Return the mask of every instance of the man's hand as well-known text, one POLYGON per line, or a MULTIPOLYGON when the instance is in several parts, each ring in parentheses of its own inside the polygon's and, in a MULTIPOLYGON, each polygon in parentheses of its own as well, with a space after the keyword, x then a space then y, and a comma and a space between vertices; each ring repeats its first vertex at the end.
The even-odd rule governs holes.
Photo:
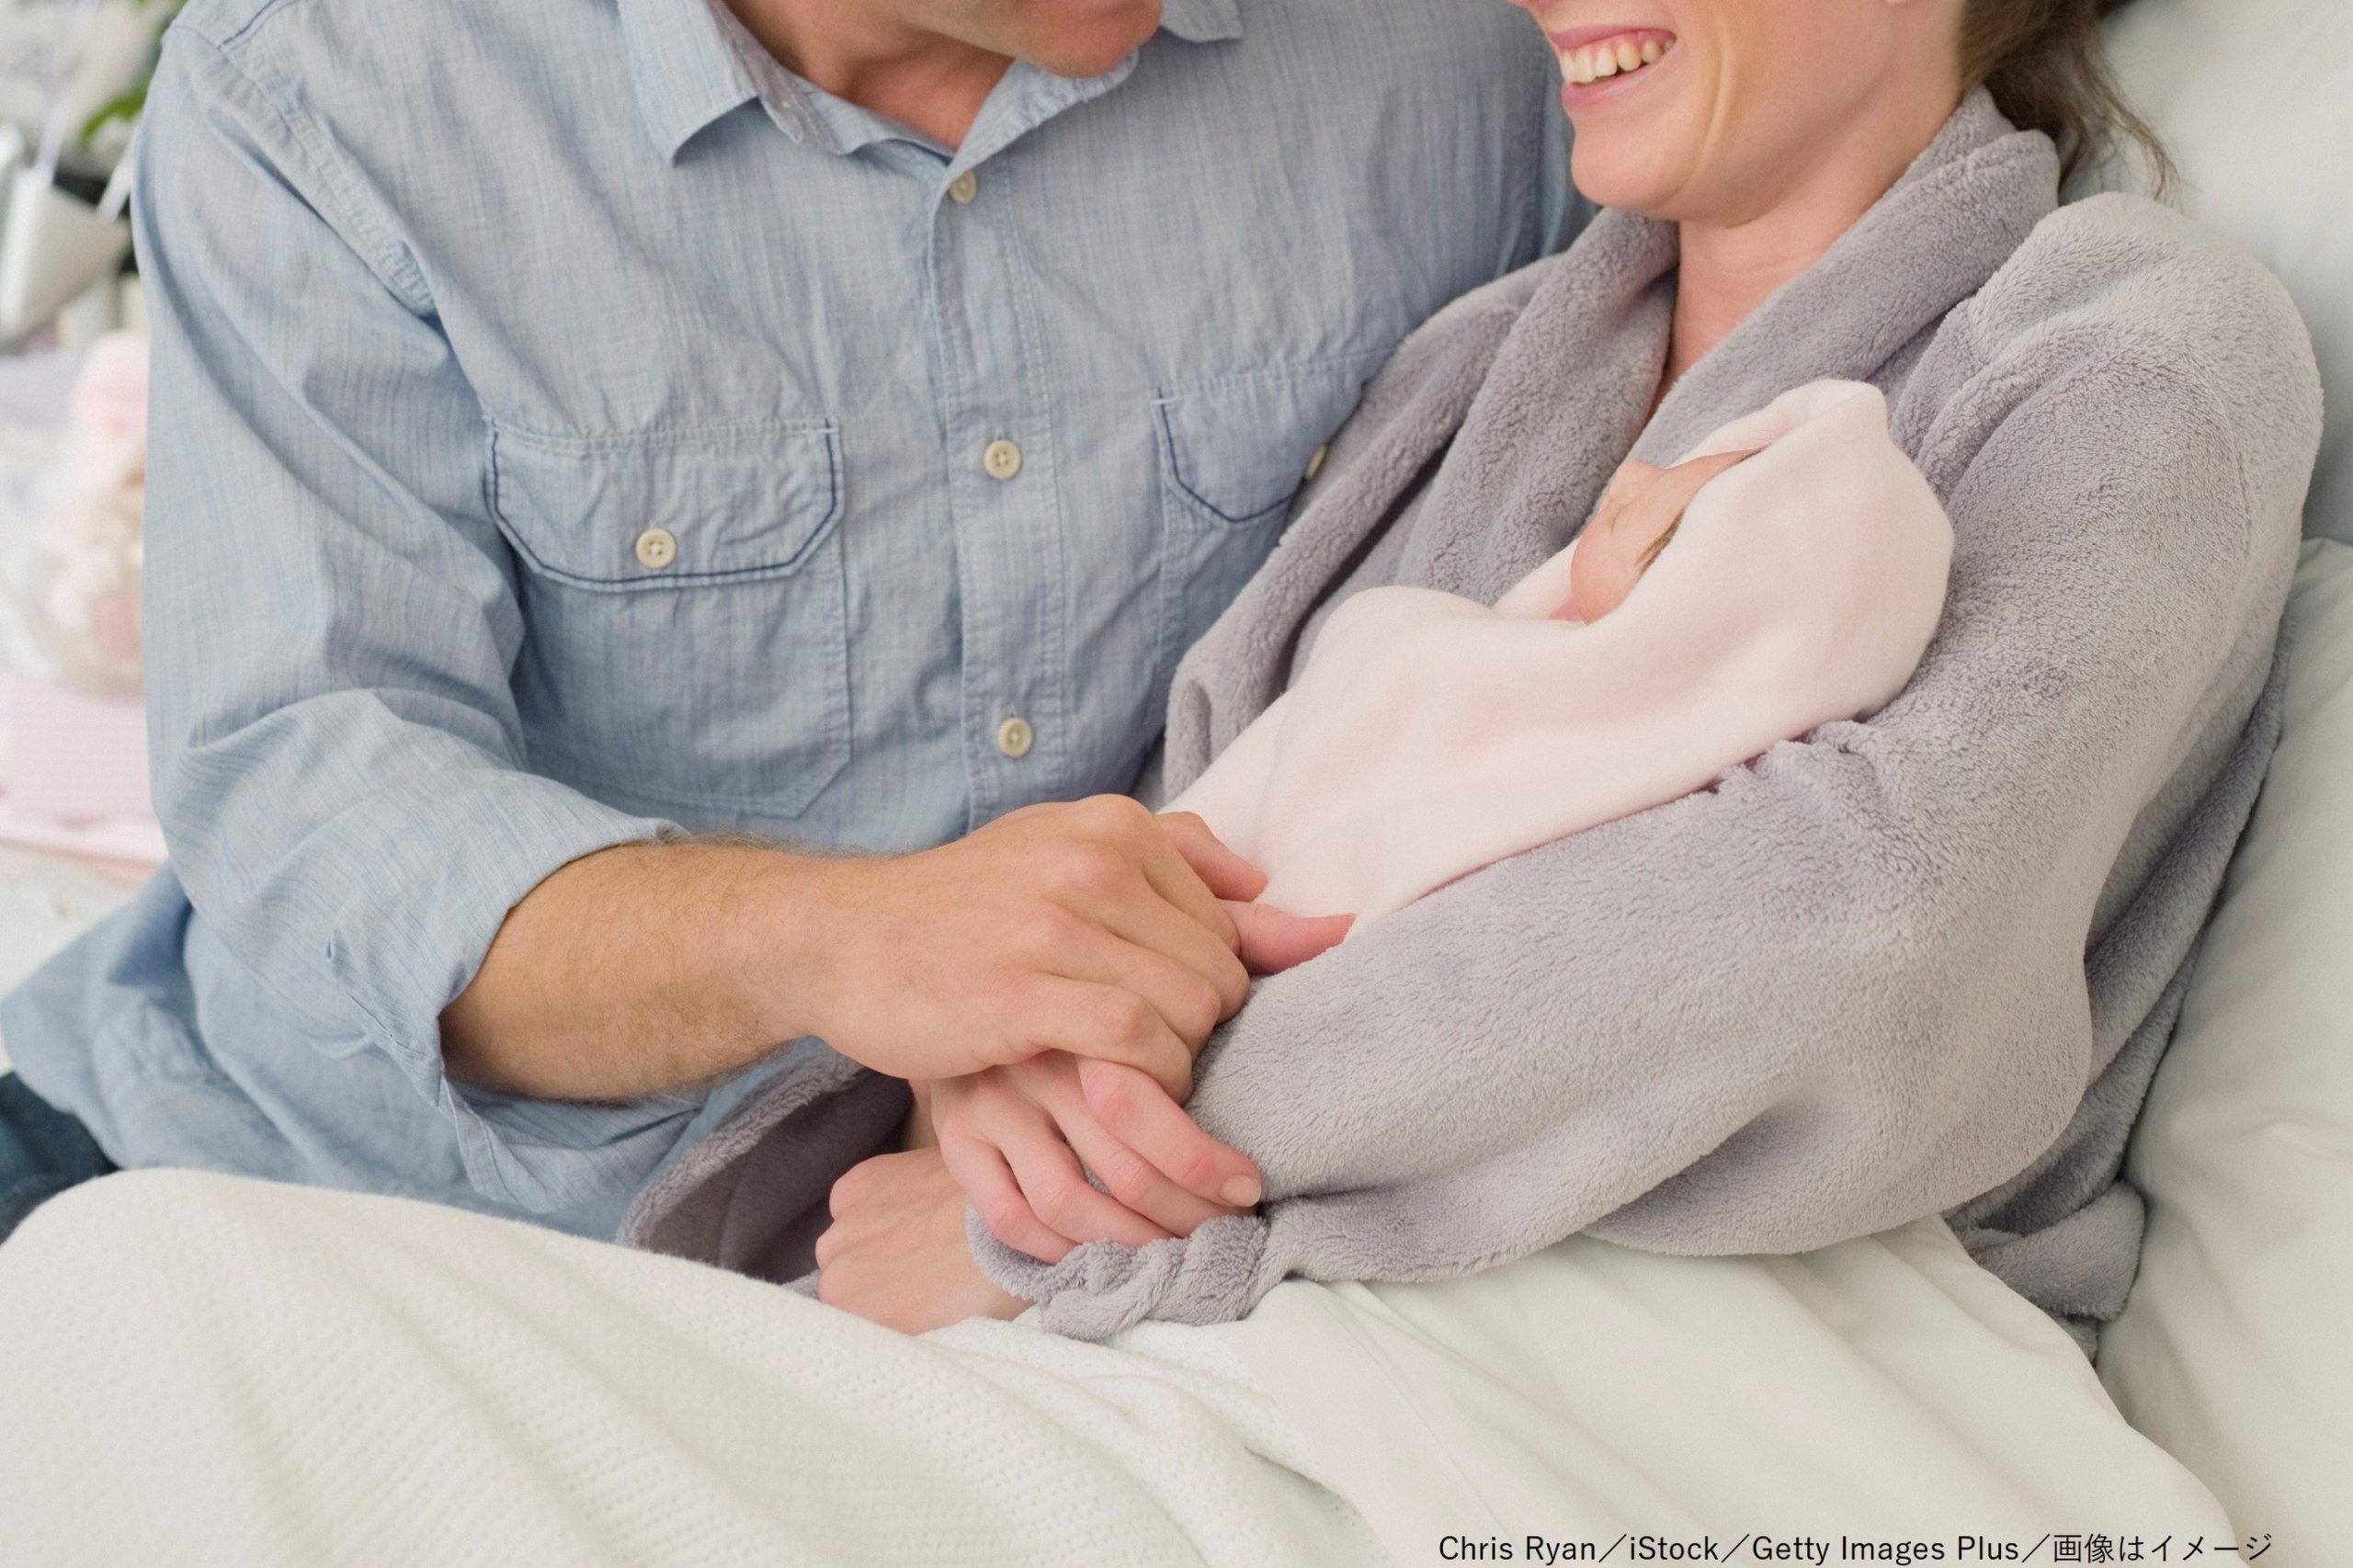
POLYGON ((1029 1304, 996 1288, 973 1262, 965 1236, 965 1195, 947 1171, 937 1151, 928 1149, 873 1157, 850 1169, 831 1189, 832 1225, 816 1241, 820 1301, 904 1333, 917 1334, 978 1316, 1010 1320, 1029 1304))
POLYGON ((1270 975, 1305 962, 1340 942, 1352 926, 1354 915, 1300 916, 1255 902, 1269 882, 1267 877, 1217 838, 1202 818, 1191 812, 1164 813, 1158 819, 1188 865, 1218 898, 1236 927, 1236 949, 1250 973, 1270 975))
POLYGON ((942 848, 894 858, 823 862, 807 895, 825 923, 810 971, 793 978, 809 1009, 807 1028, 847 1056, 895 1077, 942 1080, 1058 1051, 1137 1068, 1180 1099, 1188 1091, 1193 1057, 1216 1024, 1240 1007, 1248 989, 1235 916, 1178 846, 1180 831, 1199 856, 1207 830, 1171 826, 1123 796, 1019 810, 942 848))
POLYGON ((1137 1067, 1180 1099, 1188 1088, 1192 1054, 1247 993, 1242 954, 1265 970, 1330 945, 1346 922, 1299 921, 1248 904, 1266 882, 1190 816, 1155 817, 1129 799, 1107 797, 1017 812, 942 849, 890 858, 823 858, 758 843, 707 841, 628 845, 586 856, 552 873, 508 913, 478 973, 441 1016, 443 1057, 457 1080, 517 1096, 589 1100, 631 1098, 727 1075, 794 1039, 818 1034, 853 1059, 908 1080, 949 1078, 1054 1050, 1137 1067))

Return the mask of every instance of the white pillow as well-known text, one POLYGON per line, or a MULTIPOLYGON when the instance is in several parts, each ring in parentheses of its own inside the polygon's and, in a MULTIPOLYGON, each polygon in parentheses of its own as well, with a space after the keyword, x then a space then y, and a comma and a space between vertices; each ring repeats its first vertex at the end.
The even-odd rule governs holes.
POLYGON ((2128 95, 2162 137, 2184 175, 2183 209, 2246 244, 2285 280, 2313 332, 2332 412, 2307 530, 2353 541, 2353 0, 2133 0, 2109 24, 2110 46, 2128 95))
POLYGON ((2177 1033, 2156 1077, 2128 1154, 2126 1173, 2150 1200, 2142 1270, 2123 1313, 2104 1333, 2098 1371, 2127 1419, 2190 1467, 2213 1489, 2245 1538, 2272 1532, 2286 1565, 2346 1562, 2353 1547, 2353 996, 2346 958, 2353 944, 2353 547, 2321 540, 2309 543, 2298 579, 2294 651, 2283 740, 2198 962, 2177 1033))

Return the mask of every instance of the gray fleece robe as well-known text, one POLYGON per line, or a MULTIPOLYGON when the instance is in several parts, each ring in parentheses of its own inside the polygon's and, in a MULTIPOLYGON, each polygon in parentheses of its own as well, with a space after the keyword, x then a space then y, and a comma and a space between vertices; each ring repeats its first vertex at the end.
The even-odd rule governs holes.
MULTIPOLYGON (((2283 610, 2320 429, 2320 388, 2307 336, 2282 288, 2248 256, 2156 204, 2116 195, 2061 207, 2051 141, 2015 130, 1978 91, 1866 218, 1690 371, 1643 424, 1668 339, 1677 236, 1670 224, 1605 211, 1571 250, 1460 301, 1408 340, 1373 384, 1269 562, 1178 669, 1166 736, 1165 787, 1181 789, 1279 692, 1311 618, 1340 594, 1389 580, 1492 599, 1581 528, 1621 459, 1669 463, 1707 431, 1816 378, 1870 381, 1956 527, 1956 553, 1943 628, 1906 692, 1879 714, 1774 746, 1695 796, 1546 845, 1439 889, 1313 963, 1264 982, 1203 1054, 1191 1108, 1200 1124, 1258 1159, 1268 1182, 1262 1211, 1140 1249, 1097 1243, 1048 1267, 970 1231, 983 1267, 1064 1333, 1098 1338, 1146 1316, 1205 1324, 1241 1316, 1281 1278, 1426 1279, 1481 1269, 1583 1231, 1636 1248, 1690 1256, 1802 1251, 1941 1212, 1976 1258, 2063 1322, 2088 1353, 2135 1276, 2144 1210, 2120 1174, 2126 1140, 2177 1014, 2192 952, 2277 738, 2283 610)), ((647 1189, 622 1238, 781 1279, 804 1270, 833 1176, 887 1140, 904 1096, 811 1042, 766 1091, 647 1189)))

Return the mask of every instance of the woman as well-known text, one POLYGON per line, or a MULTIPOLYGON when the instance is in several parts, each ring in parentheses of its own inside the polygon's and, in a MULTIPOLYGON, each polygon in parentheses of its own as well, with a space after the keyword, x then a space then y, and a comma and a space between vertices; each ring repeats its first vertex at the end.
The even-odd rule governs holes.
MULTIPOLYGON (((2172 1026, 2192 949, 2275 740, 2279 633, 2320 421, 2310 346, 2282 290, 2250 259, 2154 203, 2115 195, 2060 207, 2062 167, 2138 127, 2107 85, 2093 0, 1525 0, 1562 55, 1580 190, 1606 209, 1572 250, 1458 302, 1407 343, 1371 389, 1276 556, 1180 668, 1170 717, 1166 783, 1181 789, 1275 697, 1336 604, 1381 583, 1441 587, 1486 602, 1572 537, 1624 458, 1666 464, 1711 428, 1825 376, 1871 382, 1955 527, 1947 618, 1910 688, 1881 714, 1775 747, 1698 796, 1552 843, 1442 888, 1315 961, 1267 982, 1202 1057, 1192 1117, 1264 1169, 1263 1214, 1072 1190, 1074 1146, 1106 1171, 1207 1153, 1154 1090, 1050 1058, 930 1090, 945 1147, 870 1160, 842 1181, 819 1253, 824 1298, 907 1328, 1042 1301, 1050 1326, 1097 1336, 1148 1315, 1206 1323, 1241 1315, 1281 1277, 1413 1278, 1467 1272, 1585 1231, 1644 1249, 1695 1254, 1803 1250, 1943 1210, 1973 1253, 2091 1346, 2137 1267, 2141 1203, 2118 1179, 2124 1140, 2172 1026), (956 1168, 994 1230, 970 1235, 997 1289, 972 1268, 956 1168)), ((707 1253, 674 1218, 706 1172, 675 1174, 631 1222, 639 1240, 707 1253)), ((767 1121, 804 1150, 831 1104, 785 1085, 767 1121)))

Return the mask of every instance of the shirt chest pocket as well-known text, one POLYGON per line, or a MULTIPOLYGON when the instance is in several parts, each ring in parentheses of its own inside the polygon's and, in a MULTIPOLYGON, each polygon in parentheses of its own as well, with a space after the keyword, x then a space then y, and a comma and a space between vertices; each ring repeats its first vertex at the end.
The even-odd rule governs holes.
POLYGON ((534 767, 608 795, 673 809, 692 826, 799 815, 847 764, 850 707, 840 519, 846 507, 837 430, 830 422, 806 420, 598 439, 559 438, 494 426, 492 441, 493 506, 517 556, 526 631, 516 686, 534 767))
POLYGON ((1387 356, 1384 350, 1223 379, 1161 395, 1152 404, 1162 464, 1163 536, 1160 605, 1162 687, 1180 656, 1216 619, 1272 551, 1295 499, 1319 471, 1326 449, 1358 403, 1365 385, 1387 356))

